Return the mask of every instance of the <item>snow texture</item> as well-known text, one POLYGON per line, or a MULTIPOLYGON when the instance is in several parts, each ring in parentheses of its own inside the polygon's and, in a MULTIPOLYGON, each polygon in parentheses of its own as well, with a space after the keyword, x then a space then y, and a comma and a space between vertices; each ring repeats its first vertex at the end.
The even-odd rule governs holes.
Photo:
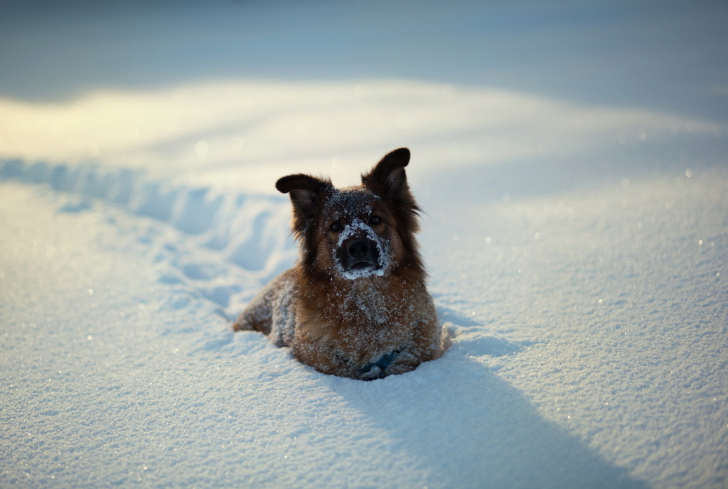
POLYGON ((3 485, 82 487, 139 483, 150 486, 485 487, 722 487, 726 481, 727 439, 726 355, 727 171, 720 167, 630 178, 538 196, 492 202, 475 197, 466 206, 456 201, 441 178, 431 185, 439 197, 422 201, 429 215, 421 241, 439 314, 454 336, 445 356, 410 373, 369 383, 320 375, 256 332, 231 333, 229 321, 270 278, 293 263, 295 247, 287 235, 289 204, 284 198, 233 194, 206 194, 199 189, 167 188, 128 173, 9 162, 1 168, 2 268, 3 382, 2 417, 3 485), (212 207, 204 233, 191 234, 189 224, 212 207), (246 268, 237 251, 242 247, 264 264, 246 268), (173 213, 158 212, 171 200, 173 213))
POLYGON ((148 8, 150 17, 136 16, 137 2, 65 11, 48 3, 49 17, 0 15, 0 61, 0 114, 0 487, 509 488, 728 488, 728 122, 725 116, 725 7, 717 5, 595 3, 561 10, 535 3, 524 9, 424 3, 416 14, 355 4, 241 2, 216 17, 203 7, 148 8), (257 332, 231 332, 231 322, 270 280, 294 265, 298 252, 290 234, 291 202, 273 189, 276 178, 293 173, 330 174, 339 187, 352 184, 386 152, 406 145, 413 151, 407 179, 424 212, 419 242, 437 312, 452 338, 445 355, 404 374, 366 382, 320 374, 257 332), (271 80, 213 68, 214 64, 243 66, 271 80), (146 67, 164 79, 142 87, 146 67), (275 62, 295 71, 264 71, 275 62), (467 79, 442 81, 446 71, 467 79), (198 57, 181 56, 177 43, 198 57), (360 66, 367 53, 377 60, 360 66))

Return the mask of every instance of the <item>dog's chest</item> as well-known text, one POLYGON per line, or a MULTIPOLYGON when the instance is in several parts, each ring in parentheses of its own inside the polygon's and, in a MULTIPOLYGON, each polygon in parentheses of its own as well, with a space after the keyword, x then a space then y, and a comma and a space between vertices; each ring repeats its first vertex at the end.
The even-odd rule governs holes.
POLYGON ((380 290, 371 288, 360 290, 355 289, 341 293, 341 297, 335 298, 340 311, 341 320, 345 323, 369 326, 373 328, 391 322, 397 311, 401 306, 400 302, 397 298, 389 297, 380 290))
POLYGON ((381 345, 399 342, 410 328, 416 312, 413 297, 400 287, 392 287, 391 283, 384 287, 367 286, 363 282, 356 287, 347 287, 333 288, 326 294, 318 294, 303 298, 299 324, 295 327, 305 329, 306 336, 328 342, 351 345, 360 348, 364 345, 381 345))

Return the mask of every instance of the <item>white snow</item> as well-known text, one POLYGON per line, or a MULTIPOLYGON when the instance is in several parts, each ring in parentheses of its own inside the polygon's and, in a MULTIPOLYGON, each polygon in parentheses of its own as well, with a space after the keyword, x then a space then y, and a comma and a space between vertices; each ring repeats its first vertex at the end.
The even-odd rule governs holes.
POLYGON ((64 163, 102 162, 125 169, 144 169, 150 176, 179 184, 231 185, 249 191, 275 191, 270 183, 281 176, 302 171, 330 175, 338 186, 357 185, 362 163, 376 162, 388 150, 407 145, 418 151, 419 169, 440 167, 446 161, 449 167, 481 166, 542 157, 574 157, 628 142, 665 143, 685 136, 728 136, 725 124, 655 111, 590 106, 517 92, 478 87, 457 87, 453 99, 441 94, 453 86, 415 80, 394 80, 304 83, 241 80, 233 83, 206 82, 143 92, 100 92, 54 104, 0 99, 0 126, 3 155, 20 155, 31 160, 64 163))
MULTIPOLYGON (((454 343, 445 356, 408 374, 368 383, 322 375, 301 364, 256 332, 231 333, 229 322, 266 281, 293 263, 295 248, 288 235, 289 203, 282 198, 163 186, 117 170, 6 163, 0 188, 3 367, 2 427, 3 484, 73 487, 139 483, 150 486, 485 487, 618 487, 721 486, 726 472, 726 354, 727 172, 720 166, 686 172, 672 169, 648 175, 616 173, 603 184, 553 190, 545 181, 542 195, 491 201, 484 195, 458 193, 440 178, 417 186, 426 213, 422 245, 440 318, 450 323, 454 343)), ((417 174, 416 150, 408 172, 417 174)))
POLYGON ((0 487, 70 487, 563 488, 725 488, 728 483, 728 184, 727 122, 682 111, 569 100, 526 91, 410 77, 367 77, 302 81, 223 76, 144 88, 102 88, 52 103, 2 96, 0 108, 0 487), (443 357, 406 374, 365 382, 319 374, 257 332, 231 332, 231 321, 266 283, 293 264, 298 252, 290 234, 290 202, 273 188, 277 177, 300 172, 331 175, 337 187, 353 184, 387 152, 406 145, 413 151, 406 175, 424 213, 419 240, 439 318, 451 332, 452 344, 443 357))

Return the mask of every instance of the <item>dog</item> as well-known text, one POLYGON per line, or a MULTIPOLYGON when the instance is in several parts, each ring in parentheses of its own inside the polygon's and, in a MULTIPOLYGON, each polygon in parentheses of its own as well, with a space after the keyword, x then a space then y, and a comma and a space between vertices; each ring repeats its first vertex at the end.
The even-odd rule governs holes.
POLYGON ((408 186, 405 169, 410 159, 410 152, 406 147, 389 152, 369 173, 362 175, 362 185, 337 190, 328 179, 302 174, 281 177, 276 184, 277 191, 289 194, 293 208, 292 230, 301 250, 297 265, 281 274, 260 291, 234 323, 234 331, 253 330, 265 333, 277 346, 289 346, 297 359, 323 373, 363 380, 373 380, 414 370, 421 363, 441 357, 446 344, 432 299, 426 288, 426 274, 415 237, 419 227, 419 208, 408 186))

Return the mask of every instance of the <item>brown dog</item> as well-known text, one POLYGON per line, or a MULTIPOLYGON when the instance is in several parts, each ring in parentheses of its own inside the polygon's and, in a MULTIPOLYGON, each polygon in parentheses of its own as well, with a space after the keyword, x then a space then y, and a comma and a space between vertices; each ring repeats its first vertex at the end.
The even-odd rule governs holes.
POLYGON ((300 245, 300 259, 296 266, 280 275, 261 290, 235 322, 234 330, 260 330, 279 346, 290 346, 296 358, 324 373, 359 379, 369 380, 414 370, 420 363, 440 357, 442 352, 441 333, 432 299, 426 288, 426 275, 414 235, 418 230, 418 207, 409 189, 404 168, 409 164, 410 152, 405 147, 386 155, 369 174, 362 175, 362 186, 335 189, 330 181, 302 174, 290 175, 277 180, 276 187, 280 192, 289 193, 293 206, 293 232, 300 245))

